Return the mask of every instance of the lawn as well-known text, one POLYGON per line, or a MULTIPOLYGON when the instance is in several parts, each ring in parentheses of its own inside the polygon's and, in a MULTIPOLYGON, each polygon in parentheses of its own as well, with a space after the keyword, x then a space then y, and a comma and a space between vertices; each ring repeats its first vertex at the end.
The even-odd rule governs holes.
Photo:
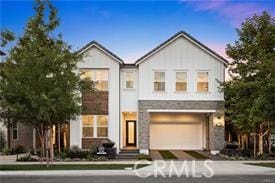
POLYGON ((195 151, 184 151, 184 152, 197 159, 202 160, 208 159, 210 158, 206 156, 199 153, 195 151))
POLYGON ((163 150, 159 151, 159 152, 164 159, 178 159, 176 156, 169 151, 167 150, 163 150))
POLYGON ((264 167, 275 168, 275 163, 247 163, 250 165, 260 166, 264 167))
MULTIPOLYGON (((134 164, 62 164, 54 165, 48 168, 46 166, 38 164, 29 164, 27 165, 0 165, 0 171, 11 171, 24 170, 22 171, 35 170, 59 170, 122 170, 126 168, 134 168, 134 164)), ((141 164, 137 166, 139 167, 137 168, 141 168, 147 166, 149 165, 147 164, 141 164)))

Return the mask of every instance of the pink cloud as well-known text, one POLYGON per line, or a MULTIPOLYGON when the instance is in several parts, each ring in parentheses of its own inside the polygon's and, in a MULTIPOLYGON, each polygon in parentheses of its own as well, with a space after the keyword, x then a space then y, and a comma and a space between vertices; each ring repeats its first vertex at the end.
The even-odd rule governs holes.
POLYGON ((255 14, 260 14, 265 10, 269 11, 273 16, 275 14, 274 10, 274 6, 273 8, 271 7, 275 5, 275 3, 270 2, 270 4, 265 3, 265 4, 258 4, 251 2, 236 1, 234 2, 226 0, 212 0, 208 1, 181 1, 187 4, 192 6, 197 11, 205 11, 217 13, 224 21, 228 21, 234 26, 238 26, 247 18, 254 15, 255 14))

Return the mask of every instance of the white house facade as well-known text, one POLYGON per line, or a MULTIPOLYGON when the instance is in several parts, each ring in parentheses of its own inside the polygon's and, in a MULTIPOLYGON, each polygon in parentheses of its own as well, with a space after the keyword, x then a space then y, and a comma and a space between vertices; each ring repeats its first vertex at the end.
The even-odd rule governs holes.
POLYGON ((224 70, 227 65, 227 61, 216 53, 205 46, 185 32, 179 32, 132 64, 126 64, 117 56, 96 42, 91 42, 80 50, 78 54, 84 54, 83 59, 78 66, 83 78, 95 81, 96 92, 82 94, 83 114, 70 122, 70 146, 76 145, 83 149, 87 149, 101 144, 103 140, 108 139, 115 142, 118 152, 123 149, 136 149, 141 153, 148 154, 151 149, 171 149, 198 150, 207 149, 213 151, 218 151, 224 147, 224 94, 219 90, 220 83, 224 81, 224 70))

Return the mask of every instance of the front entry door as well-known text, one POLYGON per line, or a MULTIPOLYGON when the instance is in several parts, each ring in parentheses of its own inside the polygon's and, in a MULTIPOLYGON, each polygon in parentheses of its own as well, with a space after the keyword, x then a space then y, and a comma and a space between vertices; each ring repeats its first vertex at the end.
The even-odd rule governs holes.
POLYGON ((127 119, 126 124, 126 146, 136 146, 136 121, 131 120, 130 122, 130 120, 128 121, 127 119))

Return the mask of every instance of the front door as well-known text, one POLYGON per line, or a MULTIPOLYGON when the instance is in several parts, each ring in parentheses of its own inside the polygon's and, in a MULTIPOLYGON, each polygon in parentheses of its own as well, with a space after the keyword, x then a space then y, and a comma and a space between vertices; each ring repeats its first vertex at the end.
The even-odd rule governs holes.
POLYGON ((128 121, 127 119, 126 124, 126 146, 136 146, 136 121, 132 120, 130 120, 128 121))

